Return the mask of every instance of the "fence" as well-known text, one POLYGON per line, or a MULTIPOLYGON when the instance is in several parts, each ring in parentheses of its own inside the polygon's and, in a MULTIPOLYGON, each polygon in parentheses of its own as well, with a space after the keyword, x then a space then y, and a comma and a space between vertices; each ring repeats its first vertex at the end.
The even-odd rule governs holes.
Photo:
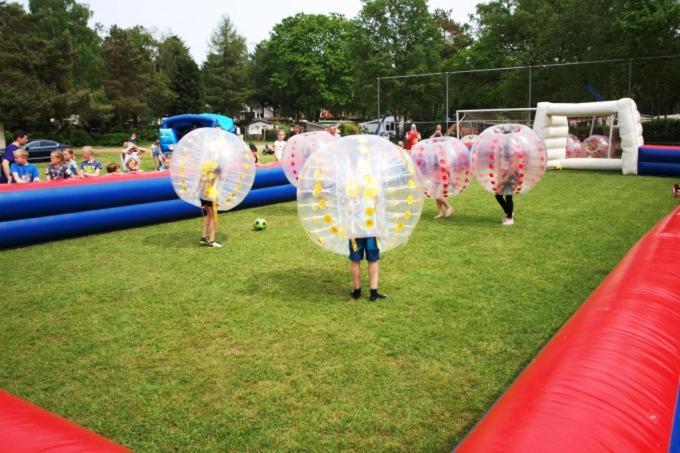
POLYGON ((536 102, 589 102, 604 99, 634 98, 641 113, 654 116, 680 113, 680 55, 665 55, 624 59, 614 59, 454 71, 383 77, 377 78, 377 110, 379 116, 386 110, 428 127, 441 123, 447 130, 455 121, 455 110, 467 109, 535 107, 536 102), (404 83, 419 78, 419 84, 404 83), (410 104, 403 100, 414 97, 410 104))

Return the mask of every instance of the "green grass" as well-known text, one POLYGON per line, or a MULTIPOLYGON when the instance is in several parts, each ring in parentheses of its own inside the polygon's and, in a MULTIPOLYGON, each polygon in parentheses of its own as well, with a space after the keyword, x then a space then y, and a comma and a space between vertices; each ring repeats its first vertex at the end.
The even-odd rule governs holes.
POLYGON ((567 171, 549 173, 533 191, 516 199, 516 225, 500 227, 501 209, 476 183, 454 202, 457 211, 452 219, 433 221, 434 207, 431 201, 409 244, 384 255, 381 265, 381 289, 390 296, 384 303, 350 302, 347 259, 323 251, 307 239, 298 222, 294 202, 221 214, 219 228, 224 250, 198 247, 201 218, 0 252, 7 276, 0 304, 0 387, 98 432, 137 451, 352 450, 450 451, 643 233, 674 207, 669 179, 567 171), (255 217, 265 217, 270 227, 262 233, 249 229, 255 217))

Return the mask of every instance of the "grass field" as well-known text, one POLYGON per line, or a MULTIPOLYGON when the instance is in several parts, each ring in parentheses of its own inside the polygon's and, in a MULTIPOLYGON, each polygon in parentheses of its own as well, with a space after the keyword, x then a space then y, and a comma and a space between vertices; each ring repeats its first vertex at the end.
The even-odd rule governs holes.
POLYGON ((349 301, 347 259, 323 251, 307 239, 298 222, 294 202, 221 214, 218 238, 226 244, 224 249, 199 248, 200 218, 0 252, 7 280, 0 303, 0 387, 98 432, 136 451, 353 450, 450 451, 643 233, 675 206, 669 190, 671 179, 566 171, 550 172, 531 193, 516 198, 516 225, 502 228, 500 207, 476 183, 454 202, 457 211, 450 220, 433 220, 434 204, 430 202, 409 244, 384 255, 381 265, 381 288, 389 297, 385 302, 349 301), (266 232, 252 232, 252 220, 260 216, 269 220, 266 232))

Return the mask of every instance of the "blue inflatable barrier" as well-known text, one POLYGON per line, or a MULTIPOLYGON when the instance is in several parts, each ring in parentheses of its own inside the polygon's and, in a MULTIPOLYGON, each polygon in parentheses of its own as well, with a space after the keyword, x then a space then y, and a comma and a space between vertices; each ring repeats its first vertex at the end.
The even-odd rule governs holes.
MULTIPOLYGON (((169 177, 134 180, 130 180, 65 187, 40 188, 10 192, 3 192, 0 196, 0 222, 5 221, 45 216, 130 205, 177 199, 169 177)), ((289 185, 284 173, 280 167, 268 169, 258 169, 253 185, 253 190, 260 188, 283 185, 289 185)))
MULTIPOLYGON (((25 190, 7 191, 0 194, 0 249, 14 247, 90 234, 184 219, 202 215, 201 209, 178 199, 172 187, 169 177, 143 179, 59 187, 47 187, 25 190)), ((252 189, 241 204, 235 208, 240 209, 293 200, 296 196, 296 188, 289 184, 281 167, 258 169, 252 189)))
POLYGON ((643 175, 670 176, 680 176, 680 148, 679 146, 643 145, 638 150, 638 174, 643 175))

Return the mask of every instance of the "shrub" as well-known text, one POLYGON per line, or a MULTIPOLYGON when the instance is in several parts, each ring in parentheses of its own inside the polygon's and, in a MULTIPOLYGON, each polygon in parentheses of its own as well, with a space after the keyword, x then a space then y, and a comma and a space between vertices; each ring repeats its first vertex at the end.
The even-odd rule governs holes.
POLYGON ((643 136, 645 143, 668 145, 680 145, 680 119, 657 119, 642 123, 643 131, 643 136))
POLYGON ((342 136, 355 135, 359 134, 360 130, 358 126, 354 123, 348 122, 344 122, 339 125, 339 129, 342 136))

